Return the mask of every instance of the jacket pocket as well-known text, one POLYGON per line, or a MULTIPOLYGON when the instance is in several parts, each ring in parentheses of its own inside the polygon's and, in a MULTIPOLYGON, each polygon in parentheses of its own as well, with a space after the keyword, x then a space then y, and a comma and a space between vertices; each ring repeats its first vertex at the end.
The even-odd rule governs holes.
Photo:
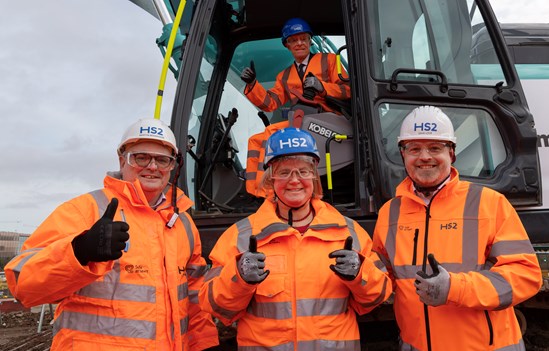
POLYGON ((493 336, 494 338, 493 328, 490 316, 488 311, 486 310, 484 310, 487 323, 489 334, 489 345, 493 345, 493 336))
POLYGON ((283 276, 277 276, 272 274, 272 272, 263 282, 259 284, 256 291, 256 295, 262 296, 270 298, 275 296, 286 290, 285 287, 285 282, 286 278, 283 276))
POLYGON ((415 230, 413 242, 413 252, 412 265, 414 266, 416 265, 417 255, 417 249, 418 239, 419 229, 416 228, 415 230))
POLYGON ((267 257, 266 255, 265 266, 265 270, 270 270, 270 274, 280 274, 287 273, 287 256, 285 255, 268 255, 267 257))

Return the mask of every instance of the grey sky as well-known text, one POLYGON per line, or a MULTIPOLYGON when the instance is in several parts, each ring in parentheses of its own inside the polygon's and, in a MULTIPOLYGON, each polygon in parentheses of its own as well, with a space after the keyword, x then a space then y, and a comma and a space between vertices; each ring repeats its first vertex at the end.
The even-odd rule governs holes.
MULTIPOLYGON (((153 116, 157 89, 163 60, 155 41, 162 31, 162 23, 130 2, 122 0, 70 0, 43 1, 5 1, 0 12, 0 78, 0 113, 3 130, 0 146, 3 151, 3 165, 0 174, 0 230, 30 233, 60 203, 82 193, 101 187, 105 171, 119 169, 115 149, 124 129, 137 118, 153 116)), ((174 89, 173 76, 169 75, 161 119, 169 123, 174 89)))
MULTIPOLYGON (((163 28, 159 21, 127 0, 58 0, 54 1, 28 0, 24 1, 4 1, 0 13, 0 99, 2 166, 0 174, 0 231, 12 231, 30 233, 62 202, 78 195, 101 187, 105 171, 119 169, 115 150, 122 132, 132 122, 139 118, 153 116, 157 89, 163 60, 155 42, 163 28)), ((538 0, 523 2, 512 0, 492 0, 492 5, 501 22, 549 22, 549 0, 538 0)), ((161 119, 169 124, 175 84, 171 72, 167 83, 161 119)))

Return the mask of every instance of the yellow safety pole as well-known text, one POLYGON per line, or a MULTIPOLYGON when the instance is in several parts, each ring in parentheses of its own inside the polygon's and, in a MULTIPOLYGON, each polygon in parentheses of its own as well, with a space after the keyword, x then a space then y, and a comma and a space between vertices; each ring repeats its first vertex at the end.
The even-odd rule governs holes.
POLYGON ((332 184, 331 163, 330 144, 332 140, 340 141, 350 139, 352 139, 352 135, 333 134, 331 137, 326 140, 325 151, 327 179, 327 186, 329 193, 330 203, 334 204, 333 203, 333 193, 332 188, 333 190, 332 184))
POLYGON ((157 95, 154 116, 155 119, 160 119, 160 116, 162 101, 167 73, 172 54, 174 44, 179 26, 185 6, 187 0, 182 0, 179 5, 177 12, 170 35, 166 52, 161 73, 159 85, 157 95))

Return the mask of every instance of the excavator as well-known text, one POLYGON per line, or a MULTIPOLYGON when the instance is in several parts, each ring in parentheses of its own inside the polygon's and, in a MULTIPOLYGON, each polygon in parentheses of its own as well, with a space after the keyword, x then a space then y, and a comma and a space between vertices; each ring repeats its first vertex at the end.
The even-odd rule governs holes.
MULTIPOLYGON (((542 172, 537 124, 543 117, 540 110, 533 116, 517 69, 510 32, 503 32, 488 0, 276 0, 130 0, 162 22, 163 30, 156 43, 164 57, 163 75, 169 70, 178 81, 170 122, 184 156, 184 174, 177 183, 195 202, 190 212, 201 234, 205 258, 219 237, 230 225, 254 212, 264 200, 256 185, 261 171, 256 165, 261 162, 248 154, 250 139, 277 123, 298 123, 315 137, 321 156, 319 167, 327 200, 346 216, 354 219, 371 234, 381 206, 394 195, 396 186, 406 175, 397 145, 397 137, 402 120, 414 108, 423 105, 437 105, 451 118, 458 141, 455 166, 463 179, 492 188, 504 194, 517 210, 528 232, 543 270, 545 288, 525 304, 547 309, 549 233, 549 209, 541 199, 549 196, 541 187, 549 171, 542 172), (280 40, 282 23, 293 17, 304 18, 314 31, 312 52, 336 53, 341 71, 347 72, 352 96, 347 100, 327 99, 333 111, 323 111, 304 99, 271 112, 262 112, 246 98, 240 73, 253 59, 259 82, 266 88, 272 87, 277 74, 292 63, 293 59, 280 40)), ((157 112, 161 107, 163 87, 160 83, 157 99, 157 112)))

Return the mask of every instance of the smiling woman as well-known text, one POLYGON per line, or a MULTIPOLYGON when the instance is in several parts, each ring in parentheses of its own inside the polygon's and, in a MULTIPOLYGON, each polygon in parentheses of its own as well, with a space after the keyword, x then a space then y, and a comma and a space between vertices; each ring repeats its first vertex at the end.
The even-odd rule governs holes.
POLYGON ((210 254, 212 268, 206 278, 211 281, 202 287, 199 296, 201 307, 218 318, 226 325, 238 321, 237 339, 239 347, 270 350, 291 347, 324 350, 334 350, 357 351, 361 349, 360 338, 356 316, 365 314, 387 299, 391 293, 390 282, 380 268, 383 264, 372 250, 370 236, 354 221, 341 215, 336 209, 321 200, 322 192, 317 166, 320 158, 315 139, 309 132, 295 128, 286 128, 275 132, 267 139, 264 163, 266 169, 260 186, 268 193, 267 198, 255 213, 239 221, 224 232, 210 254), (299 312, 292 319, 292 306, 298 305, 299 312), (309 328, 311 322, 316 328, 309 328), (280 308, 273 309, 274 304, 280 308))

